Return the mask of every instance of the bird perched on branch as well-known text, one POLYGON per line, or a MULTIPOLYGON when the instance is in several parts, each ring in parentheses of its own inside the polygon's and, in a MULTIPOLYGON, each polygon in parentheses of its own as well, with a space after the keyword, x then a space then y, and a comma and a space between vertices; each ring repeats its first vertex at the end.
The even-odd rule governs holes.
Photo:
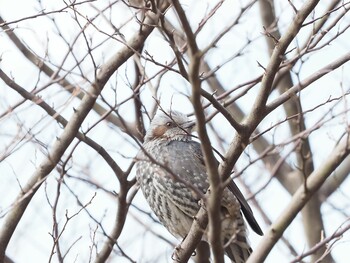
MULTIPOLYGON (((176 111, 165 112, 159 110, 146 133, 142 147, 136 158, 136 170, 138 182, 149 205, 160 221, 175 237, 182 238, 186 237, 192 224, 193 220, 200 208, 199 200, 209 187, 208 177, 200 144, 192 140, 191 132, 195 123, 189 120, 186 115, 176 111)), ((242 212, 252 228, 257 234, 262 235, 262 231, 254 217, 251 209, 240 191, 232 180, 223 191, 221 214, 222 221, 221 230, 225 252, 234 263, 244 263, 252 251, 247 239, 247 233, 242 212)), ((204 240, 207 234, 204 233, 204 240)))

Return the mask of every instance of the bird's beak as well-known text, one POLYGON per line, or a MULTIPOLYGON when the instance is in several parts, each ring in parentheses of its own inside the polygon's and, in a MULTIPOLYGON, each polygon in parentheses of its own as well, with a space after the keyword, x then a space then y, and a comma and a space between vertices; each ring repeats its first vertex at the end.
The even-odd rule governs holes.
POLYGON ((195 121, 189 121, 185 123, 181 126, 186 130, 189 131, 193 131, 192 130, 196 123, 195 121))

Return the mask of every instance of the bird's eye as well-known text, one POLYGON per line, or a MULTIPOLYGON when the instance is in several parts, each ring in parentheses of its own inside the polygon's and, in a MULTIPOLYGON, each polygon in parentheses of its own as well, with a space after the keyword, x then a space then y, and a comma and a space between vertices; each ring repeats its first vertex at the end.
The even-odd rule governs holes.
POLYGON ((172 122, 168 122, 167 121, 166 126, 169 127, 173 126, 173 123, 172 122))

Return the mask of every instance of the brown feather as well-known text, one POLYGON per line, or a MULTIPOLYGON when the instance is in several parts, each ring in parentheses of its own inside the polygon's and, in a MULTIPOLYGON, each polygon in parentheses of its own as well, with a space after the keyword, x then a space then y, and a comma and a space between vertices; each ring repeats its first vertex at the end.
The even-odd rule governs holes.
POLYGON ((153 129, 152 134, 153 135, 153 139, 159 138, 163 137, 164 133, 167 131, 167 127, 163 125, 160 125, 153 129))

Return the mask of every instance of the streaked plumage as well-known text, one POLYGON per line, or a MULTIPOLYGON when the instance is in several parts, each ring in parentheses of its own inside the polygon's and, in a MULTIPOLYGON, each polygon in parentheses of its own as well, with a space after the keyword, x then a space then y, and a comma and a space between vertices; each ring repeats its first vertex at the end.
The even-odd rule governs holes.
MULTIPOLYGON (((184 238, 189 231, 194 217, 200 208, 199 203, 200 198, 193 189, 194 187, 202 193, 207 191, 209 184, 200 144, 192 140, 190 134, 193 124, 184 114, 174 111, 167 113, 160 111, 154 118, 146 134, 144 143, 137 157, 137 178, 143 193, 151 208, 168 231, 178 238, 184 238)), ((224 191, 222 203, 222 235, 224 244, 230 242, 225 251, 232 261, 238 263, 245 262, 251 251, 246 235, 246 227, 241 212, 242 210, 252 228, 260 235, 262 232, 253 215, 252 211, 233 180, 224 191)))

